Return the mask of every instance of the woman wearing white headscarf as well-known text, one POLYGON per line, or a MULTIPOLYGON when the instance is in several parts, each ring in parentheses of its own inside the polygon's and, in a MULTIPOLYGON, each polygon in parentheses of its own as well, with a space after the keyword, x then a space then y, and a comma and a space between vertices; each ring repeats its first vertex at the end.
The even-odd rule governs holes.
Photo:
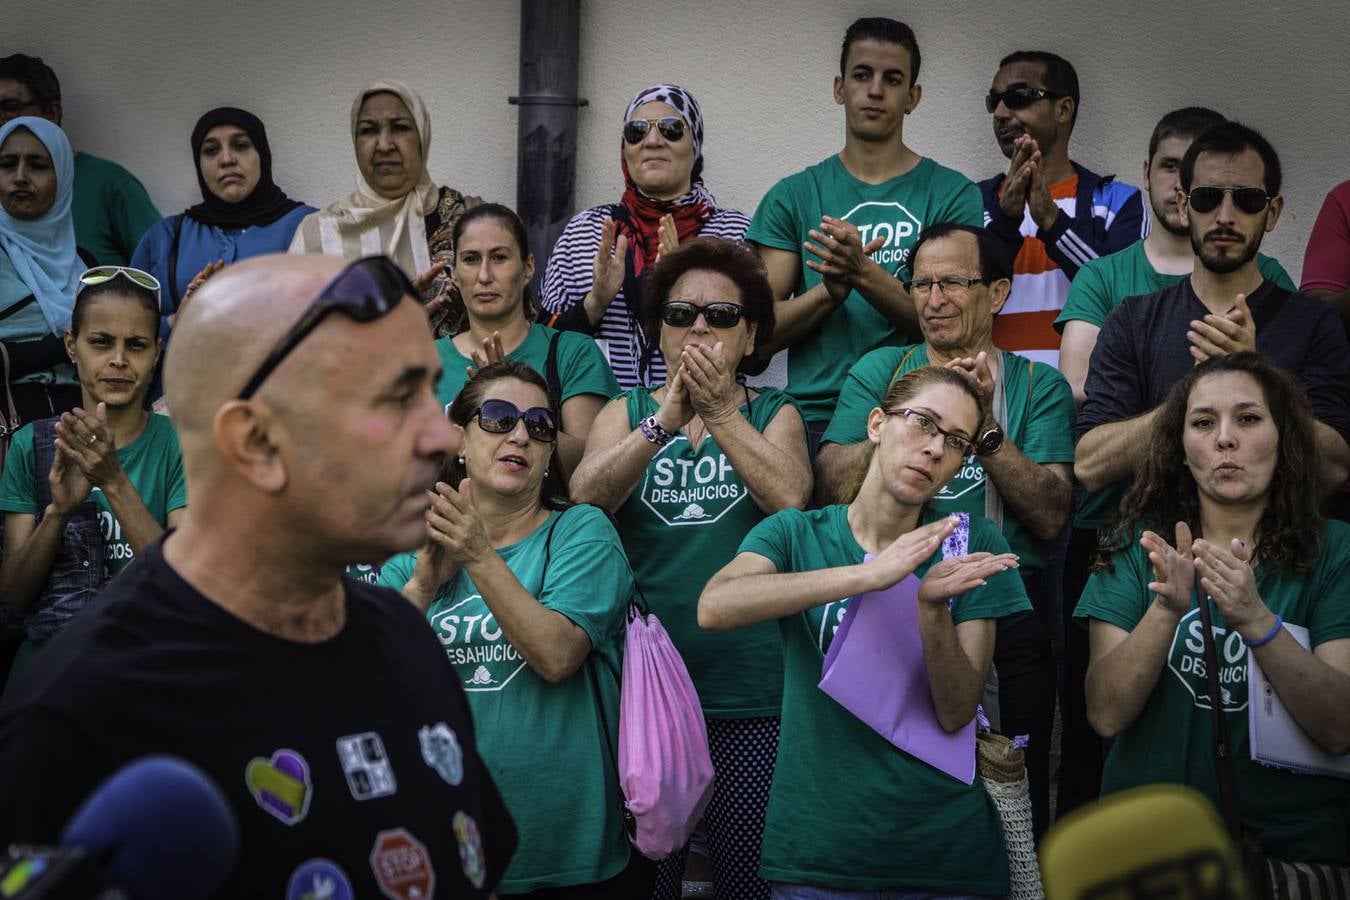
POLYGON ((449 279, 439 274, 441 264, 454 260, 451 230, 462 212, 482 201, 478 197, 468 197, 447 186, 437 186, 425 168, 431 141, 430 116, 420 95, 402 82, 380 79, 358 93, 351 110, 351 130, 358 167, 357 190, 304 218, 291 244, 290 252, 316 252, 352 259, 381 252, 395 260, 420 288, 426 302, 454 289, 449 279))
POLYGON ((77 254, 71 211, 74 172, 73 153, 64 132, 50 121, 36 117, 18 117, 0 127, 0 338, 6 359, 7 389, 16 409, 0 409, 9 426, 66 411, 79 402, 81 392, 61 339, 69 325, 82 262, 77 254))

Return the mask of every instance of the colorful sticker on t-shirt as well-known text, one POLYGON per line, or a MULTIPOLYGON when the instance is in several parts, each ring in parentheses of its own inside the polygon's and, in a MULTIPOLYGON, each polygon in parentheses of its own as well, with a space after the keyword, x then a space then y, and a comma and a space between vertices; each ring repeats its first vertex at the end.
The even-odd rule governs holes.
POLYGON ((395 794, 398 789, 390 760, 379 735, 373 731, 339 738, 337 742, 337 752, 353 798, 359 801, 395 794))
POLYGON ((465 690, 470 692, 500 691, 526 666, 525 661, 509 641, 479 594, 475 593, 433 615, 430 622, 451 663, 460 675, 465 690))
POLYGON ((453 830, 456 837, 461 864, 466 877, 475 888, 482 889, 486 875, 486 862, 480 833, 476 821, 463 811, 458 811, 452 821, 453 830))
MULTIPOLYGON (((1200 616, 1200 609, 1196 608, 1187 613, 1178 623, 1168 657, 1168 668, 1171 676, 1177 678, 1192 696, 1194 704, 1198 709, 1211 710, 1212 706, 1204 655, 1203 626, 1200 616)), ((1237 631, 1213 623, 1212 628, 1219 670, 1219 684, 1224 712, 1243 711, 1248 706, 1247 665, 1247 649, 1237 631)))
POLYGON ((287 900, 355 900, 355 894, 350 881, 345 872, 333 861, 322 858, 315 858, 306 861, 294 870, 288 883, 286 896, 287 900))
POLYGON ((444 722, 439 722, 432 726, 424 726, 418 730, 418 737, 423 759, 431 767, 450 785, 457 786, 463 781, 463 753, 454 731, 444 722))
POLYGON ((658 455, 646 473, 639 494, 642 503, 668 526, 712 525, 748 496, 748 491, 722 452, 690 458, 681 455, 688 451, 688 440, 679 434, 658 455))
POLYGON ((375 841, 370 856, 371 868, 382 893, 391 900, 425 900, 434 896, 435 876, 430 857, 424 845, 403 828, 380 831, 375 841))
POLYGON ((298 752, 284 747, 272 754, 270 758, 255 757, 246 766, 245 779, 248 789, 260 807, 287 825, 294 825, 305 819, 312 794, 308 763, 298 752))

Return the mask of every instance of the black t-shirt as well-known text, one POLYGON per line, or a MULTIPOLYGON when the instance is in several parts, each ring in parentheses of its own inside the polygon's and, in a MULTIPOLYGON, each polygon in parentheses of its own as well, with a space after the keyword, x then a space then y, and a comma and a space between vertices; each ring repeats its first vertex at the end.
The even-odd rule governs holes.
POLYGON ((223 897, 302 897, 311 883, 334 882, 330 897, 431 896, 463 898, 485 897, 498 882, 516 846, 516 830, 477 751, 470 713, 462 688, 426 621, 407 601, 389 590, 346 578, 346 624, 333 638, 313 645, 286 641, 258 631, 204 597, 167 565, 158 542, 123 571, 97 600, 39 655, 0 707, 0 847, 11 842, 54 842, 77 806, 106 776, 145 754, 168 753, 196 763, 222 788, 240 824, 240 863, 223 897))
MULTIPOLYGON (((1095 427, 1146 413, 1162 403, 1172 386, 1195 365, 1186 335, 1190 323, 1210 313, 1193 290, 1189 277, 1159 292, 1125 299, 1106 319, 1093 352, 1085 385, 1086 400, 1078 415, 1076 431, 1079 437, 1095 427)), ((1256 324, 1256 347, 1276 365, 1296 377, 1308 395, 1314 417, 1350 440, 1350 393, 1347 389, 1347 374, 1350 370, 1350 346, 1336 314, 1324 301, 1278 287, 1269 280, 1246 298, 1256 324)))

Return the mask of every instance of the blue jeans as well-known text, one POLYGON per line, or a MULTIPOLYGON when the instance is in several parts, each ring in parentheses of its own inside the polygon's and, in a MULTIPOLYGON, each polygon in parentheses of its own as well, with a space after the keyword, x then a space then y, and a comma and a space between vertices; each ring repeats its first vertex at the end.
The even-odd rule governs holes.
POLYGON ((772 882, 771 900, 995 900, 988 895, 948 895, 924 892, 888 891, 861 891, 845 890, 815 886, 772 882))

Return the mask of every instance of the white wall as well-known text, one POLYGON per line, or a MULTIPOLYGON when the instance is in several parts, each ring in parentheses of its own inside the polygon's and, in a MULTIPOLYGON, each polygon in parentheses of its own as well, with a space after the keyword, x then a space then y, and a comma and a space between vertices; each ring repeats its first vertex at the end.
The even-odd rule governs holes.
MULTIPOLYGON (((1019 4, 956 0, 905 5, 847 0, 826 4, 811 0, 704 0, 659 4, 628 0, 585 0, 582 13, 581 92, 592 104, 580 112, 578 205, 616 200, 622 188, 618 162, 618 130, 624 107, 637 88, 654 81, 676 81, 693 91, 705 111, 708 184, 721 203, 750 211, 773 181, 839 149, 843 116, 829 96, 843 30, 858 15, 892 15, 915 27, 922 51, 923 104, 906 122, 906 140, 918 150, 979 179, 1005 168, 981 102, 1001 54, 1019 48, 1049 49, 1067 57, 1079 68, 1083 102, 1071 155, 1091 168, 1138 183, 1148 135, 1160 114, 1186 104, 1210 105, 1263 131, 1274 143, 1285 165, 1286 216, 1264 247, 1298 278, 1306 238, 1325 192, 1350 175, 1350 82, 1344 57, 1348 12, 1345 0, 1307 0, 1275 6, 1256 0, 1186 4, 1161 0, 1114 5, 1027 0, 1019 4)), ((348 136, 348 110, 356 89, 378 76, 402 78, 423 92, 434 118, 431 172, 441 183, 514 204, 516 112, 505 100, 517 90, 519 4, 510 0, 220 0, 45 0, 5 3, 3 53, 19 50, 44 56, 62 78, 67 127, 76 146, 120 161, 138 173, 163 211, 177 211, 198 198, 188 139, 198 114, 216 105, 240 105, 258 114, 269 126, 278 181, 291 195, 320 205, 351 189, 355 169, 348 136)))

